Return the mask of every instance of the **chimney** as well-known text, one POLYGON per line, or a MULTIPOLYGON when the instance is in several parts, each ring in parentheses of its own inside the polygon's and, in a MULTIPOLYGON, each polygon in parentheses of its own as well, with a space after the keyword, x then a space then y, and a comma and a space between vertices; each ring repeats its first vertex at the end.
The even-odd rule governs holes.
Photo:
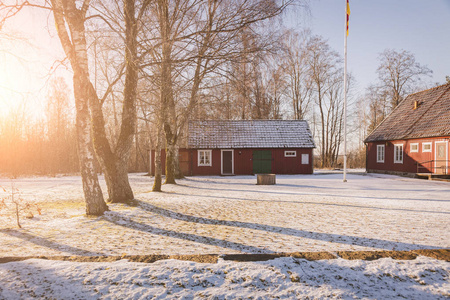
POLYGON ((414 110, 416 110, 417 109, 419 105, 419 101, 415 100, 414 103, 414 110))

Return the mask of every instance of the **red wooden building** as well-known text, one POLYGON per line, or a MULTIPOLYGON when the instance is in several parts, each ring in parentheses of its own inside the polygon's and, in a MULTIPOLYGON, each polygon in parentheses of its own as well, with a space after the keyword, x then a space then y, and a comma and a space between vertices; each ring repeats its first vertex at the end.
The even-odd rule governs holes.
MULTIPOLYGON (((206 121, 190 121, 188 128, 188 147, 180 150, 179 157, 181 169, 184 175, 248 175, 260 173, 289 174, 313 174, 313 154, 314 142, 307 122, 302 120, 208 120, 206 121)), ((163 171, 164 167, 165 156, 162 152, 163 171)), ((151 159, 154 166, 154 152, 151 159)))
POLYGON ((450 83, 410 95, 403 100, 392 112, 365 140, 367 152, 366 159, 366 167, 368 172, 378 172, 401 173, 410 175, 420 173, 449 174, 450 170, 449 156, 450 124, 450 83))

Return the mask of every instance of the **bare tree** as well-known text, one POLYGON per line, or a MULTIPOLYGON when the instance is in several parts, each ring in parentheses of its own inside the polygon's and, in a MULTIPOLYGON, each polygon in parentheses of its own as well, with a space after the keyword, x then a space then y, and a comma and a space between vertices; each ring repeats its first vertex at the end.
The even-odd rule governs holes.
MULTIPOLYGON (((326 167, 335 167, 337 164, 337 160, 341 143, 343 140, 343 96, 343 85, 342 72, 337 72, 328 78, 329 84, 329 88, 326 94, 326 120, 325 124, 326 137, 323 141, 325 144, 325 155, 322 159, 326 167)), ((349 83, 351 78, 349 77, 349 83)))
POLYGON ((368 128, 368 133, 374 130, 384 119, 389 113, 391 109, 391 105, 389 97, 388 91, 382 87, 371 85, 366 89, 365 98, 367 103, 369 107, 369 111, 368 120, 369 121, 368 128))
POLYGON ((391 49, 386 49, 379 55, 380 64, 377 70, 378 75, 381 85, 388 94, 390 99, 391 109, 395 108, 404 98, 407 95, 413 92, 417 87, 417 83, 425 76, 429 76, 432 72, 429 68, 416 62, 415 56, 411 52, 404 50, 398 51, 391 49))
POLYGON ((138 24, 150 1, 143 1, 138 12, 136 9, 136 0, 123 0, 124 32, 125 55, 124 59, 125 71, 125 78, 123 94, 123 100, 120 131, 117 141, 113 147, 108 139, 105 124, 106 126, 102 108, 105 98, 100 99, 93 93, 89 103, 92 115, 93 122, 94 146, 103 170, 104 170, 109 196, 109 202, 114 203, 128 203, 134 199, 134 195, 128 180, 128 165, 131 149, 133 142, 137 121, 136 101, 137 97, 138 73, 139 69, 138 62, 138 24))
POLYGON ((79 9, 75 0, 51 0, 52 9, 55 21, 55 25, 63 48, 71 64, 74 73, 73 78, 74 89, 76 108, 76 121, 77 129, 78 149, 83 186, 86 204, 86 211, 87 215, 102 215, 108 208, 103 199, 103 195, 98 180, 94 164, 94 152, 92 142, 90 121, 89 104, 97 96, 89 77, 85 24, 86 14, 89 7, 89 2, 85 0, 79 9))
POLYGON ((26 144, 24 140, 29 133, 26 127, 29 127, 28 120, 30 120, 28 111, 26 101, 22 101, 19 105, 10 109, 7 114, 2 115, 0 119, 0 164, 2 169, 2 173, 8 173, 13 177, 26 173, 26 165, 23 163, 29 163, 28 156, 25 151, 26 147, 25 146, 26 144))
POLYGON ((307 46, 311 35, 309 31, 304 31, 299 34, 292 32, 287 32, 284 42, 284 53, 283 57, 284 63, 283 65, 288 88, 287 88, 285 93, 291 102, 293 113, 293 118, 299 120, 305 119, 307 113, 310 107, 310 102, 312 90, 312 83, 311 78, 309 75, 309 66, 307 62, 308 54, 308 50, 307 46))
POLYGON ((186 123, 189 119, 197 106, 203 82, 207 76, 218 70, 220 66, 242 54, 237 46, 237 40, 243 29, 253 24, 280 14, 292 1, 272 1, 200 0, 196 1, 180 0, 170 2, 165 0, 157 0, 152 7, 149 24, 156 23, 159 29, 147 31, 159 34, 158 38, 148 39, 154 59, 146 64, 157 68, 154 72, 158 77, 157 81, 160 86, 161 111, 165 136, 166 156, 166 178, 165 183, 175 183, 177 164, 177 150, 179 138, 183 131, 186 123))
POLYGON ((339 67, 342 61, 338 54, 330 48, 330 46, 320 36, 313 36, 309 41, 307 47, 308 54, 307 59, 309 76, 312 83, 312 92, 311 96, 315 98, 316 107, 320 125, 318 138, 320 147, 321 167, 332 167, 335 165, 342 137, 343 111, 341 108, 343 86, 342 79, 342 69, 339 67))
POLYGON ((0 119, 0 172, 15 177, 20 175, 43 174, 49 174, 53 175, 57 173, 78 171, 78 159, 76 145, 75 120, 72 115, 73 105, 69 104, 68 88, 63 79, 58 77, 50 81, 50 86, 45 113, 36 119, 35 108, 30 103, 31 96, 25 97, 22 101, 18 101, 6 111, 2 111, 0 119))
POLYGON ((267 69, 266 74, 268 76, 267 91, 266 96, 268 100, 270 111, 268 118, 273 119, 282 119, 283 115, 282 109, 285 92, 287 88, 286 81, 284 77, 284 70, 283 66, 275 61, 276 57, 271 61, 275 64, 272 65, 267 69))
POLYGON ((66 165, 71 163, 69 159, 71 140, 71 131, 74 126, 72 119, 72 107, 69 101, 69 97, 68 93, 69 89, 65 81, 62 77, 55 77, 50 83, 50 88, 47 100, 47 133, 50 144, 49 153, 51 156, 51 160, 49 160, 50 167, 53 174, 63 172, 67 167, 66 165))

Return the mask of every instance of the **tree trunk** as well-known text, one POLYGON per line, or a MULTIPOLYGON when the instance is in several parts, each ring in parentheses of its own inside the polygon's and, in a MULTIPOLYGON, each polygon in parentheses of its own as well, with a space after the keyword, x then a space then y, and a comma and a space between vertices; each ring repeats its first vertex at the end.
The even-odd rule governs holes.
POLYGON ((154 167, 155 173, 155 177, 153 186, 152 191, 157 192, 161 192, 162 177, 161 158, 161 146, 162 138, 161 125, 158 125, 157 136, 156 148, 155 153, 155 163, 154 167))
POLYGON ((176 143, 173 138, 168 138, 166 132, 166 157, 165 180, 164 184, 176 184, 175 177, 174 159, 175 155, 175 151, 176 143))
POLYGON ((86 215, 101 215, 109 209, 104 201, 102 193, 95 170, 94 161, 95 161, 90 128, 89 103, 89 74, 84 22, 85 18, 86 10, 78 10, 74 1, 67 1, 63 3, 59 0, 52 0, 53 12, 57 32, 64 50, 69 59, 74 73, 73 80, 76 111, 77 144, 82 182, 86 205, 86 215), (66 28, 69 28, 71 34, 70 38, 66 28))
POLYGON ((126 45, 125 50, 126 71, 125 76, 124 99, 120 132, 116 147, 113 151, 107 138, 104 118, 102 110, 102 104, 95 91, 94 87, 90 84, 90 105, 93 123, 94 147, 105 175, 108 191, 110 203, 130 203, 134 197, 128 178, 128 164, 130 156, 132 144, 136 126, 136 99, 138 75, 137 60, 137 30, 136 25, 134 0, 125 0, 124 5, 126 45))
POLYGON ((76 118, 76 122, 79 160, 84 194, 86 203, 86 215, 101 215, 109 209, 104 200, 102 192, 95 169, 95 155, 92 143, 90 124, 90 118, 85 83, 75 73, 73 78, 75 99, 77 111, 76 118))
POLYGON ((157 2, 159 7, 162 47, 161 78, 160 96, 161 98, 161 111, 166 141, 166 174, 165 184, 175 184, 174 163, 175 146, 177 138, 176 111, 173 92, 172 71, 172 65, 171 56, 173 41, 171 40, 170 33, 169 5, 168 1, 161 0, 157 2))
POLYGON ((152 189, 153 192, 161 192, 162 178, 161 159, 161 148, 157 147, 155 151, 155 174, 154 183, 152 189))
MULTIPOLYGON (((321 155, 322 160, 321 163, 321 167, 323 168, 325 167, 327 163, 326 159, 325 146, 326 141, 325 138, 325 132, 324 113, 322 105, 322 95, 319 87, 318 90, 318 102, 320 114, 321 122, 321 138, 322 136, 321 155)), ((319 82, 318 85, 320 84, 319 82)))
MULTIPOLYGON (((90 105, 93 125, 94 143, 95 151, 105 176, 109 198, 108 203, 130 203, 134 198, 134 197, 128 178, 128 165, 131 149, 132 134, 126 134, 125 138, 122 127, 118 143, 114 152, 112 150, 106 135, 104 118, 100 102, 96 95, 92 85, 90 86, 91 94, 91 98, 90 105)), ((123 113, 125 115, 125 107, 123 113)))
POLYGON ((114 162, 108 163, 108 167, 105 168, 105 180, 107 184, 108 193, 109 197, 108 202, 113 203, 130 203, 134 198, 133 192, 129 183, 128 176, 128 159, 116 158, 114 162))
POLYGON ((180 167, 179 156, 179 147, 177 143, 175 146, 174 163, 174 171, 175 177, 176 179, 180 179, 184 178, 184 176, 182 172, 180 167))

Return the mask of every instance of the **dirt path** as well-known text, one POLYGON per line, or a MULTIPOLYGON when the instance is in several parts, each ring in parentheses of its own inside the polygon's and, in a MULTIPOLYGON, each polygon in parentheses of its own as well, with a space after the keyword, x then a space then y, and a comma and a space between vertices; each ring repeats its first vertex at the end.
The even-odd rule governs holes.
POLYGON ((289 253, 267 254, 240 254, 218 255, 214 254, 194 255, 134 255, 112 256, 38 256, 16 257, 0 257, 0 263, 4 263, 18 261, 22 261, 28 259, 40 259, 83 262, 111 262, 126 259, 131 262, 153 263, 160 260, 173 259, 187 261, 192 261, 202 263, 217 263, 219 258, 226 260, 238 261, 242 262, 249 261, 265 261, 282 257, 292 257, 309 260, 310 261, 341 258, 348 260, 355 260, 357 259, 370 261, 382 258, 392 258, 396 260, 413 260, 420 256, 425 256, 450 262, 450 249, 421 249, 423 250, 403 251, 340 251, 334 254, 327 252, 301 252, 289 253))

